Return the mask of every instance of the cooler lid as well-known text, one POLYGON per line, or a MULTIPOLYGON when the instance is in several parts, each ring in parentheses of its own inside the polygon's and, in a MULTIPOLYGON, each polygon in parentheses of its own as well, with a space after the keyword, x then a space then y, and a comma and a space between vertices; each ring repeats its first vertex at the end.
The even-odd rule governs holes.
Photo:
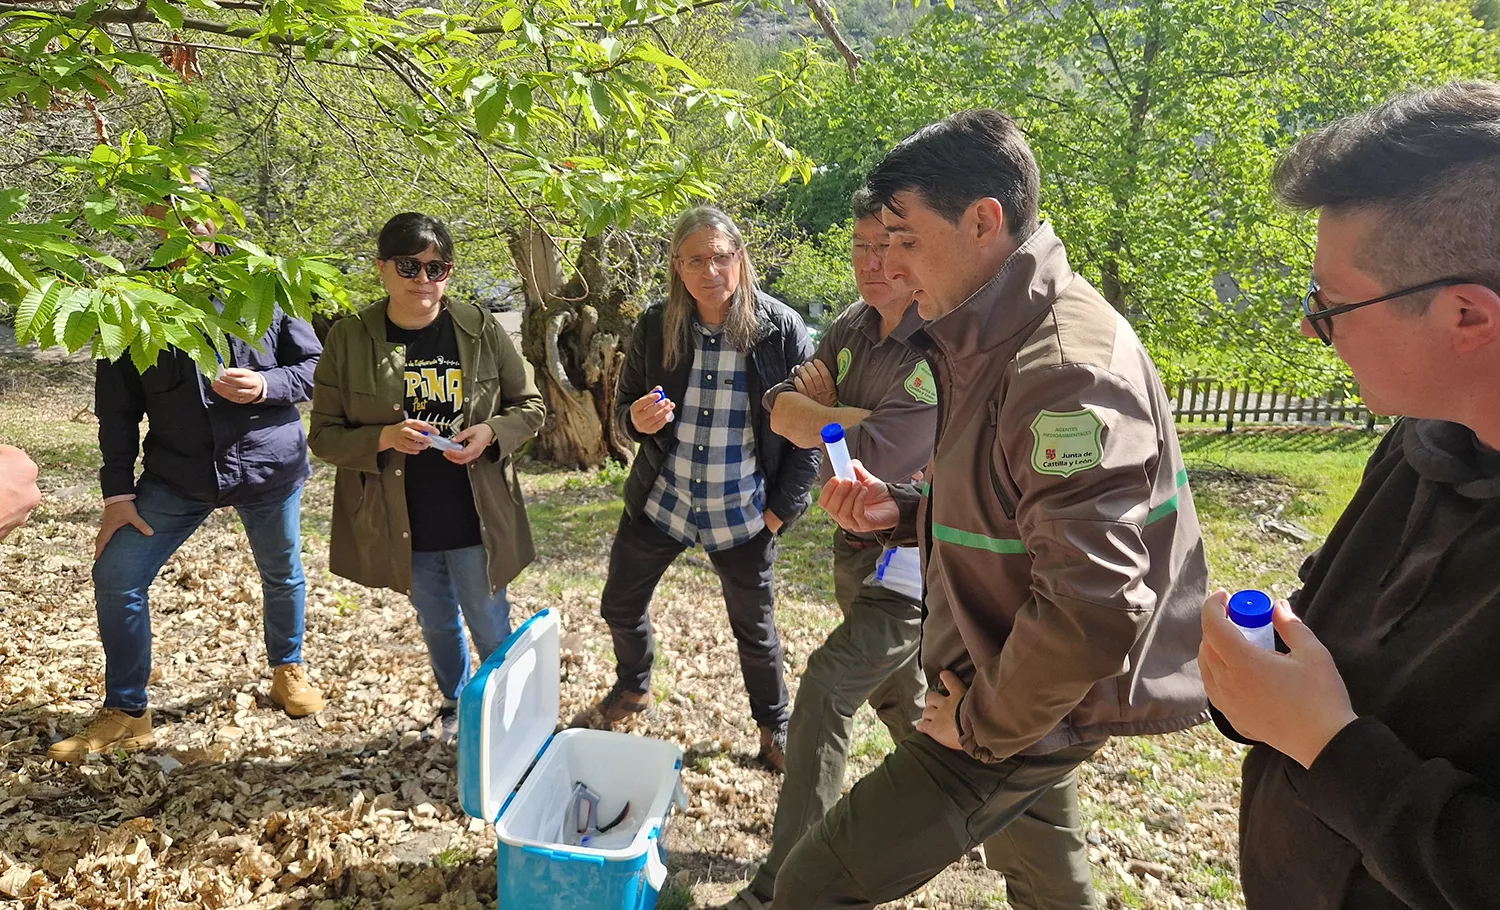
POLYGON ((467 814, 494 823, 508 800, 555 732, 560 704, 560 669, 559 616, 551 608, 539 612, 521 626, 484 662, 462 691, 459 704, 458 771, 462 807, 467 814))

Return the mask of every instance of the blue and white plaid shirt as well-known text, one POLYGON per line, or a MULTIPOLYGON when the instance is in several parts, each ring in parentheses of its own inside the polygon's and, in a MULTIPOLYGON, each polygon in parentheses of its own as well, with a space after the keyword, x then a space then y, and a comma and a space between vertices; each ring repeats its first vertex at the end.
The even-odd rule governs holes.
POLYGON ((644 512, 662 531, 687 546, 701 544, 706 551, 725 550, 750 540, 764 528, 764 481, 757 464, 746 355, 726 344, 718 327, 711 331, 696 321, 694 360, 684 398, 675 410, 674 444, 644 505, 644 512))

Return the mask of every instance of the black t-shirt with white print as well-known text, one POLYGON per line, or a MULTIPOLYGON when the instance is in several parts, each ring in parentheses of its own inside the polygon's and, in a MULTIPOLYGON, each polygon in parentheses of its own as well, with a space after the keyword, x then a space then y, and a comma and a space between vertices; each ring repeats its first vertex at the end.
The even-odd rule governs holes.
MULTIPOLYGON (((452 316, 445 307, 431 324, 420 329, 402 329, 387 319, 387 340, 405 346, 404 408, 407 418, 424 420, 449 439, 463 429, 464 381, 452 316)), ((452 463, 437 448, 430 448, 406 459, 405 490, 413 550, 421 552, 441 551, 481 545, 480 526, 466 467, 452 463)))

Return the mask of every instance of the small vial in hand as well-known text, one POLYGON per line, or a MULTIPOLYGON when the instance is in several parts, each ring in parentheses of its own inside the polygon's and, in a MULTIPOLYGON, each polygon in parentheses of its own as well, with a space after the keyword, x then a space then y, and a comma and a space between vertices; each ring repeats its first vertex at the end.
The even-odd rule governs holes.
POLYGON ((1227 614, 1247 640, 1266 650, 1275 650, 1275 634, 1272 622, 1273 602, 1269 595, 1259 590, 1249 589, 1237 592, 1230 597, 1227 614))
POLYGON ((821 437, 828 453, 831 467, 835 476, 844 480, 854 480, 855 477, 847 447, 844 428, 837 422, 825 426, 821 431, 821 437))
MULTIPOLYGON (((667 400, 664 391, 658 388, 653 390, 653 394, 658 402, 667 400)), ((666 422, 669 423, 673 422, 675 418, 675 412, 669 411, 666 416, 666 422)))
POLYGON ((461 450, 465 447, 461 444, 440 436, 435 436, 424 431, 423 436, 427 438, 431 446, 440 451, 457 451, 461 450))

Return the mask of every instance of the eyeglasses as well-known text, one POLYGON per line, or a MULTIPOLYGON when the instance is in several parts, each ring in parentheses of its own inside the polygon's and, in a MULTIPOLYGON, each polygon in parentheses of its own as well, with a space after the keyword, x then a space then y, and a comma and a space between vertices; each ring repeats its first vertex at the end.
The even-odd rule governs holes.
POLYGON ((1358 302, 1330 307, 1320 297, 1321 289, 1315 278, 1310 283, 1309 290, 1303 300, 1304 314, 1318 337, 1325 345, 1332 345, 1332 318, 1357 309, 1438 288, 1466 284, 1480 283, 1471 279, 1452 277, 1435 280, 1406 288, 1375 298, 1358 302))
POLYGON ((428 280, 435 282, 443 281, 452 273, 453 263, 439 260, 424 262, 412 257, 394 257, 392 261, 398 275, 407 279, 414 279, 425 269, 428 280))
POLYGON ((850 245, 854 257, 860 259, 867 257, 874 257, 883 259, 888 253, 890 246, 889 242, 874 244, 865 243, 861 241, 855 241, 850 245))
POLYGON ((736 260, 741 252, 740 248, 730 252, 717 254, 710 257, 696 256, 685 259, 678 258, 677 262, 683 270, 691 272, 702 272, 711 264, 720 270, 725 270, 736 260))

